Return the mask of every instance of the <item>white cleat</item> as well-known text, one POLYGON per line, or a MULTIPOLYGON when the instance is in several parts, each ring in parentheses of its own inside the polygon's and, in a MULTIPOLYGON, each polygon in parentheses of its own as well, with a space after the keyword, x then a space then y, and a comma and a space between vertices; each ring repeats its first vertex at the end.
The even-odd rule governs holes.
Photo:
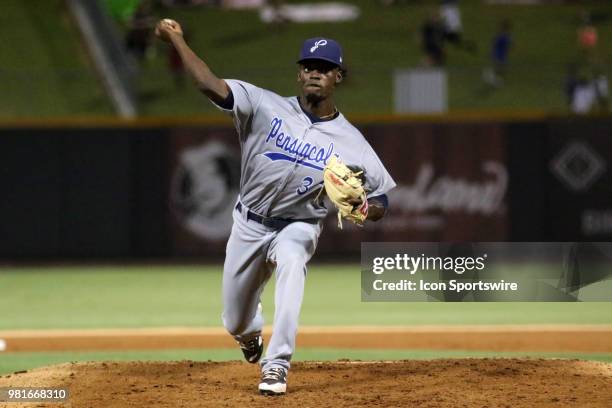
POLYGON ((258 388, 260 393, 264 395, 282 395, 286 393, 287 384, 286 383, 287 371, 282 368, 272 368, 265 370, 262 374, 262 378, 258 388))

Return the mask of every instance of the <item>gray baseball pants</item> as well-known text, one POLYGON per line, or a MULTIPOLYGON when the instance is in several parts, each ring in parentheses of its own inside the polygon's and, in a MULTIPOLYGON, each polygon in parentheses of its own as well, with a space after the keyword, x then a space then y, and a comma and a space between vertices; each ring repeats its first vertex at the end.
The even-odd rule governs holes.
POLYGON ((306 265, 314 253, 322 229, 321 224, 311 224, 303 222, 293 222, 281 230, 272 229, 247 218, 247 208, 243 205, 241 211, 233 210, 234 222, 229 240, 227 244, 223 276, 223 323, 228 332, 238 340, 245 340, 262 330, 264 321, 260 306, 260 297, 267 282, 276 268, 275 310, 272 336, 261 364, 263 370, 275 367, 289 369, 291 358, 295 348, 295 343, 307 269, 306 265))

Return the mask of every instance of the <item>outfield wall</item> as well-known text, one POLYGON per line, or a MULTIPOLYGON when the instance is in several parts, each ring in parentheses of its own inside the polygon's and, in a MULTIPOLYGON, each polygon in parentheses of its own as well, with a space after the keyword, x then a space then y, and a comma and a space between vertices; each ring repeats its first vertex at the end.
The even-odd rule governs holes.
MULTIPOLYGON (((132 123, 118 122, 99 125, 9 126, 0 129, 1 184, 4 192, 0 201, 2 243, 0 257, 9 260, 119 258, 141 258, 222 257, 231 224, 231 211, 239 188, 240 162, 238 141, 229 123, 132 123)), ((318 252, 318 257, 358 253, 361 241, 607 241, 612 239, 612 118, 553 118, 520 120, 410 121, 365 122, 359 125, 399 185, 390 195, 391 208, 386 218, 361 230, 344 223, 346 232, 338 231, 334 214, 328 217, 318 252)))

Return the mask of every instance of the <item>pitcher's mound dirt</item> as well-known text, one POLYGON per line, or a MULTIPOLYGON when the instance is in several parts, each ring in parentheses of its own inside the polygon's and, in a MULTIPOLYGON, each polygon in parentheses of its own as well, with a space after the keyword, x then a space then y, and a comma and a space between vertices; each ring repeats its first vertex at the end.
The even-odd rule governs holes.
MULTIPOLYGON (((240 362, 122 362, 65 364, 33 370, 0 378, 0 387, 51 386, 68 388, 71 394, 69 402, 62 406, 95 408, 110 407, 266 407, 275 406, 298 407, 368 407, 372 406, 467 407, 612 407, 612 364, 573 360, 469 359, 449 360, 376 362, 310 362, 294 363, 289 376, 288 394, 281 397, 265 397, 257 394, 256 388, 259 377, 259 367, 240 362)), ((18 406, 57 407, 63 405, 37 403, 18 406)), ((0 406, 13 407, 13 403, 4 404, 0 406)))

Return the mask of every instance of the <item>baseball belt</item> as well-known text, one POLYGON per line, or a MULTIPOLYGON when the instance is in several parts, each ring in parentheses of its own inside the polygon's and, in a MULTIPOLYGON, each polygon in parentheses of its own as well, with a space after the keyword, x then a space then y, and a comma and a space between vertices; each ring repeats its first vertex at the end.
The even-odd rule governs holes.
MULTIPOLYGON (((291 219, 275 217, 265 217, 251 211, 252 210, 247 209, 247 220, 251 220, 267 227, 279 230, 294 222, 303 222, 311 224, 318 224, 319 219, 315 218, 299 219, 291 219)), ((238 202, 235 209, 241 213, 243 208, 242 204, 238 202)))

